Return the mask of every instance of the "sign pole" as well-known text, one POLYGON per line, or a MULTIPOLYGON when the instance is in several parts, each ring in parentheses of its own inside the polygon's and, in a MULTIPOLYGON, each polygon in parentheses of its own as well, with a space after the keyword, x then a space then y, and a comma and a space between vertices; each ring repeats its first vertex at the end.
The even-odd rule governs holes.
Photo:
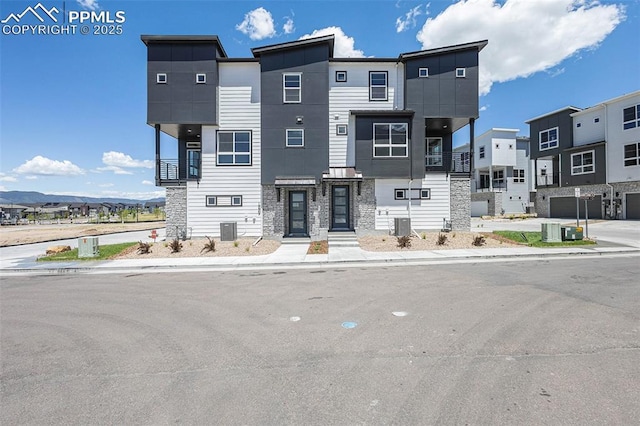
POLYGON ((585 198, 585 232, 587 240, 589 238, 588 229, 588 198, 585 198))
POLYGON ((577 225, 575 226, 579 227, 579 206, 580 192, 580 188, 578 187, 573 189, 575 193, 574 195, 576 199, 576 221, 577 225))

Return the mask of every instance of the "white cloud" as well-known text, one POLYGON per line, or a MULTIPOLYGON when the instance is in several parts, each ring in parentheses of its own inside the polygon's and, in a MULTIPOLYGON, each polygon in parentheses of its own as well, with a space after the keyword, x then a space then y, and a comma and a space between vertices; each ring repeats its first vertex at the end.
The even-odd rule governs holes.
POLYGON ((154 166, 154 162, 150 160, 135 160, 130 156, 120 152, 111 151, 103 153, 102 161, 105 165, 119 168, 123 167, 128 168, 145 168, 152 169, 154 166))
POLYGON ((77 0, 77 3, 82 7, 86 9, 92 10, 96 10, 100 7, 98 3, 98 0, 77 0))
POLYGON ((345 57, 352 58, 365 57, 363 50, 358 50, 353 47, 355 43, 354 38, 346 36, 342 29, 339 27, 329 27, 318 30, 315 30, 310 34, 303 35, 299 40, 330 35, 335 35, 334 52, 334 57, 345 57))
POLYGON ((487 110, 490 106, 491 105, 484 105, 478 109, 480 110, 478 111, 482 112, 487 110))
POLYGON ((496 0, 462 0, 450 6, 434 18, 429 18, 416 36, 424 49, 487 39, 490 44, 480 53, 480 95, 488 94, 494 82, 504 82, 531 75, 554 67, 569 57, 584 49, 597 47, 625 18, 625 7, 617 4, 600 5, 596 0, 507 0, 502 4, 496 0))
POLYGON ((38 176, 30 175, 26 176, 25 175, 25 179, 30 180, 37 180, 38 178, 38 176))
POLYGON ((398 17, 396 21, 396 31, 399 33, 407 30, 416 27, 417 23, 417 17, 421 15, 422 13, 421 9, 421 5, 419 5, 414 8, 409 10, 405 15, 403 20, 403 17, 398 17))
POLYGON ((0 181, 5 182, 17 182, 17 179, 13 176, 7 176, 6 174, 2 173, 0 173, 0 181))
POLYGON ((7 191, 8 189, 4 186, 0 185, 0 191, 7 191))
POLYGON ((81 175, 85 173, 81 168, 67 160, 61 161, 54 160, 38 155, 13 170, 15 173, 22 174, 26 174, 40 176, 70 176, 81 175))
POLYGON ((294 22, 291 18, 287 17, 286 16, 286 21, 284 25, 283 26, 283 30, 285 34, 290 34, 295 31, 294 22))
POLYGON ((236 25, 236 29, 249 36, 253 40, 260 40, 274 37, 276 34, 273 18, 270 12, 262 7, 260 7, 245 14, 244 20, 239 24, 236 25))
POLYGON ((112 187, 115 185, 112 183, 106 183, 104 184, 100 184, 97 186, 104 188, 112 187))
POLYGON ((155 183, 151 181, 147 180, 143 180, 141 183, 144 185, 155 185, 155 183))
POLYGON ((128 171, 116 166, 108 166, 104 167, 100 167, 96 168, 97 173, 104 172, 113 172, 114 174, 121 175, 133 175, 133 172, 128 171))

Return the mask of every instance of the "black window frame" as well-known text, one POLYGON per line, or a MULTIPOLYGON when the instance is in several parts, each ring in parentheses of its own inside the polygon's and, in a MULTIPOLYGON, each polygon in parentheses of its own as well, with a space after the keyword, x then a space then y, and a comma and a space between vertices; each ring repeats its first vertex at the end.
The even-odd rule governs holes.
POLYGON ((348 81, 347 80, 348 76, 347 75, 347 71, 335 71, 335 82, 343 83, 348 81), (340 79, 339 76, 340 75, 344 75, 344 79, 340 79))

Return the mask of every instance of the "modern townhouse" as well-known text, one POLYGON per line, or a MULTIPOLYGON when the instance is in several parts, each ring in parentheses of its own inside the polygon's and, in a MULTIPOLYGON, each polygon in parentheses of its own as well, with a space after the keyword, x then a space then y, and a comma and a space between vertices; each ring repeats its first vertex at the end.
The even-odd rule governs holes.
POLYGON ((536 198, 536 209, 539 216, 546 217, 575 217, 577 205, 583 218, 585 214, 585 201, 576 202, 576 188, 583 198, 587 197, 588 216, 593 218, 640 219, 640 90, 601 103, 586 109, 568 107, 528 120, 532 142, 531 155, 535 164, 537 193, 536 198))
POLYGON ((236 223, 238 235, 271 237, 306 236, 322 240, 329 231, 380 231, 392 229, 395 217, 410 218, 413 229, 440 229, 446 219, 454 229, 470 229, 469 167, 452 153, 452 134, 468 125, 472 144, 474 123, 478 115, 478 52, 488 43, 484 41, 401 54, 394 58, 334 58, 334 36, 327 36, 254 48, 252 58, 229 58, 217 36, 181 36, 147 35, 140 37, 147 47, 148 124, 155 128, 156 164, 156 185, 166 188, 167 236, 219 236, 223 224, 236 223))
MULTIPOLYGON (((530 157, 529 137, 517 136, 519 129, 492 128, 476 138, 475 145, 471 185, 471 216, 532 213, 534 207, 535 191, 532 176, 532 167, 530 157)), ((454 148, 454 152, 465 153, 465 162, 470 150, 470 143, 454 148)))

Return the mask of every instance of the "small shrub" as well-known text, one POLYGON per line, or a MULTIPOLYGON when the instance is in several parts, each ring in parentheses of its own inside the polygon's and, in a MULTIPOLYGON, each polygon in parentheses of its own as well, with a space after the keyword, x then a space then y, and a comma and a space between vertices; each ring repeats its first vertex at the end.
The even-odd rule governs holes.
POLYGON ((445 234, 439 233, 438 236, 436 243, 439 246, 441 246, 445 244, 447 240, 447 235, 445 234))
POLYGON ((233 246, 237 248, 238 246, 239 248, 239 243, 238 241, 234 241, 233 246))
POLYGON ((456 233, 453 233, 452 236, 454 239, 456 237, 456 233))
POLYGON ((176 238, 169 243, 169 247, 171 251, 171 253, 177 253, 181 251, 183 247, 182 243, 176 238))
POLYGON ((384 236, 382 239, 382 242, 386 242, 386 238, 384 236))
POLYGON ((163 246, 166 248, 168 247, 168 243, 166 242, 162 244, 164 245, 163 246))
POLYGON ((397 236, 397 241, 398 247, 403 248, 407 248, 411 247, 411 240, 410 236, 399 236, 398 238, 397 236))
POLYGON ((211 238, 207 236, 204 236, 207 238, 208 242, 206 243, 205 244, 201 251, 201 253, 204 252, 215 252, 215 241, 211 238))
POLYGON ((245 248, 246 253, 247 252, 250 252, 250 247, 249 246, 245 248))
POLYGON ((422 233, 421 234, 421 238, 425 240, 426 240, 427 236, 425 232, 424 232, 422 233))
POLYGON ((486 240, 484 236, 480 235, 474 237, 473 242, 472 244, 475 246, 481 246, 485 244, 486 242, 486 240))
POLYGON ((141 241, 140 241, 137 249, 137 253, 142 255, 143 254, 147 254, 151 253, 151 249, 152 245, 149 243, 145 243, 141 241))

